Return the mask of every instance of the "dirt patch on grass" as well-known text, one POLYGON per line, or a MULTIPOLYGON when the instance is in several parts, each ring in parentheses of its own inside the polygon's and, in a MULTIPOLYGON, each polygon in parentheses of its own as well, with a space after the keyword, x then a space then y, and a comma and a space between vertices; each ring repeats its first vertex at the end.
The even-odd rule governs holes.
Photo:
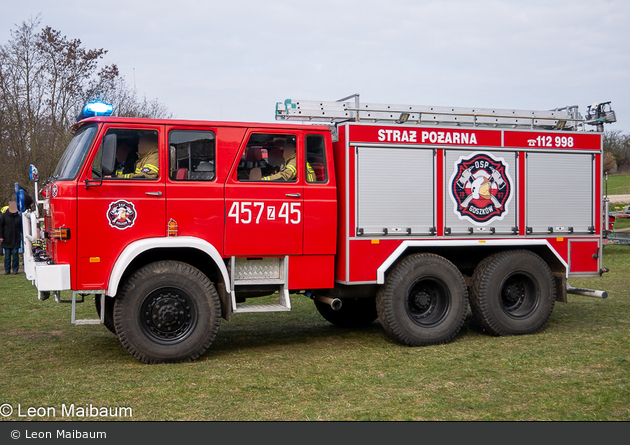
POLYGON ((36 339, 49 337, 54 336, 59 336, 63 334, 63 331, 59 330, 43 331, 31 331, 17 330, 13 330, 5 333, 5 335, 14 336, 19 336, 23 338, 30 339, 36 339))

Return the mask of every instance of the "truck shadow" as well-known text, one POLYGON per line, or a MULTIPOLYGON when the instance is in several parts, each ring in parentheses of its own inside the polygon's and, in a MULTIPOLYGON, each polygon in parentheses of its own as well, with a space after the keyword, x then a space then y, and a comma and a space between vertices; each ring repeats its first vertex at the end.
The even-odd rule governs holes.
MULTIPOLYGON (((389 348, 407 348, 387 335, 378 319, 367 326, 351 328, 341 328, 322 320, 322 322, 280 319, 280 317, 271 317, 267 319, 260 318, 228 323, 223 320, 216 337, 208 350, 195 362, 220 359, 246 351, 254 353, 265 350, 272 354, 288 347, 317 349, 332 347, 343 349, 360 347, 389 348)), ((117 337, 107 331, 94 337, 93 352, 106 361, 118 361, 123 357, 128 357, 135 361, 121 344, 117 337)), ((486 335, 472 320, 469 315, 455 338, 448 343, 456 342, 464 336, 482 336, 486 335)))

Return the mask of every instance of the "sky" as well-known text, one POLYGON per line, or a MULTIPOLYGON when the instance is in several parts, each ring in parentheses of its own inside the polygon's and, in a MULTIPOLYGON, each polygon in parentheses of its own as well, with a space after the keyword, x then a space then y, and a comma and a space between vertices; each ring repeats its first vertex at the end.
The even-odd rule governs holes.
POLYGON ((95 2, 63 0, 0 0, 0 44, 5 44, 19 23, 39 16, 42 26, 49 26, 71 39, 79 38, 87 48, 105 48, 108 52, 103 63, 116 63, 129 85, 135 86, 139 95, 162 102, 176 118, 187 119, 274 122, 275 104, 289 98, 295 100, 335 100, 358 92, 362 102, 416 105, 541 110, 577 105, 582 115, 591 103, 611 101, 618 121, 605 128, 630 133, 630 2, 626 0, 519 1, 515 0, 443 1, 304 0, 294 1, 135 0, 95 2))

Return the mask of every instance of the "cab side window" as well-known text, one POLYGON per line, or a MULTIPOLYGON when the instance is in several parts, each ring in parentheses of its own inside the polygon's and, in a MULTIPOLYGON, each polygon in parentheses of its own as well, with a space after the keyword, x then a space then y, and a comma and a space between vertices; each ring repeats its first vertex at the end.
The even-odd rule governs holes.
MULTIPOLYGON (((117 146, 115 166, 115 170, 110 176, 106 176, 102 179, 108 180, 127 179, 157 179, 159 176, 159 139, 158 132, 154 130, 150 130, 124 129, 116 128, 107 130, 107 135, 115 134, 117 138, 117 146)), ((92 164, 92 177, 99 180, 102 176, 101 167, 102 147, 100 147, 96 155, 92 164)))
POLYGON ((307 183, 323 183, 328 181, 327 175, 324 136, 318 135, 308 135, 306 138, 306 166, 306 179, 307 183))
POLYGON ((250 137, 243 153, 237 169, 237 180, 242 181, 285 182, 296 182, 298 175, 297 153, 296 146, 296 136, 288 134, 267 134, 253 133, 250 137))
POLYGON ((215 133, 211 131, 177 130, 173 130, 169 134, 170 179, 177 181, 213 181, 216 177, 216 168, 215 164, 216 144, 215 133))

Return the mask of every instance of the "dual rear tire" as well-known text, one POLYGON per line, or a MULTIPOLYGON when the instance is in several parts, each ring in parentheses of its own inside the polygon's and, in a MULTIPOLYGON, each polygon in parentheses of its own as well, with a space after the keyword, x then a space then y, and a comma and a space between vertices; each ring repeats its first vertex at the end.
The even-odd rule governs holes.
POLYGON ((541 257, 532 252, 524 250, 513 250, 494 254, 484 259, 477 267, 473 275, 470 296, 470 303, 475 322, 491 335, 499 336, 532 334, 541 330, 549 319, 553 310, 556 298, 555 288, 553 275, 549 267, 541 257))
MULTIPOLYGON (((411 346, 420 346, 446 343, 452 340, 462 327, 468 311, 469 294, 464 277, 454 264, 442 257, 432 254, 423 253, 411 255, 400 262, 389 274, 377 297, 378 318, 387 333, 400 343, 411 346)), ((555 303, 555 288, 552 272, 544 260, 534 253, 524 250, 512 250, 491 255, 483 260, 474 271, 470 289, 470 305, 474 320, 488 333, 498 336, 533 334, 541 330, 550 318, 555 303)))
POLYGON ((377 306, 378 318, 386 332, 400 343, 410 346, 419 346, 445 343, 453 339, 464 323, 468 306, 468 297, 465 281, 459 270, 448 260, 438 255, 422 253, 410 255, 394 268, 377 294, 377 306))

